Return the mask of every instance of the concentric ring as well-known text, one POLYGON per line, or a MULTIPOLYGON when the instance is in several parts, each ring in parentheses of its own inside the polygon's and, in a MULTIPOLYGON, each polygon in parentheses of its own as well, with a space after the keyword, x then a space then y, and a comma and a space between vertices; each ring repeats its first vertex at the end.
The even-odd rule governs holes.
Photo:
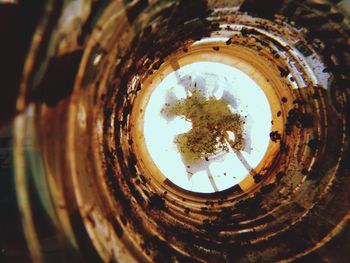
MULTIPOLYGON (((42 126, 59 112, 65 127, 61 136, 67 147, 50 157, 50 133, 38 129, 48 173, 55 197, 53 202, 66 233, 70 233, 74 241, 79 241, 70 225, 72 221, 67 211, 74 211, 82 217, 82 224, 102 260, 153 262, 234 262, 268 262, 293 259, 310 254, 322 246, 349 220, 348 192, 350 181, 345 160, 348 153, 348 120, 345 116, 346 95, 336 96, 333 91, 334 81, 341 79, 328 66, 329 62, 324 54, 317 50, 316 40, 311 46, 305 29, 277 14, 272 20, 238 11, 237 7, 220 5, 214 1, 194 1, 194 13, 183 12, 190 4, 168 1, 152 1, 143 8, 142 14, 133 16, 117 1, 108 5, 98 20, 85 48, 72 95, 69 99, 53 110, 44 105, 36 105, 36 121, 42 126), (229 187, 207 192, 179 186, 167 179, 167 172, 160 171, 159 164, 150 155, 150 147, 145 142, 146 133, 144 123, 148 122, 147 105, 152 99, 152 94, 166 77, 198 61, 210 63, 219 63, 236 68, 251 78, 262 91, 269 105, 271 122, 268 128, 268 148, 256 165, 245 164, 249 174, 229 187), (61 166, 52 161, 53 156, 62 161, 61 166), (63 203, 66 207, 62 211, 58 209, 63 203)), ((255 107, 266 108, 263 103, 255 107)), ((245 155, 239 159, 243 165, 245 155)))

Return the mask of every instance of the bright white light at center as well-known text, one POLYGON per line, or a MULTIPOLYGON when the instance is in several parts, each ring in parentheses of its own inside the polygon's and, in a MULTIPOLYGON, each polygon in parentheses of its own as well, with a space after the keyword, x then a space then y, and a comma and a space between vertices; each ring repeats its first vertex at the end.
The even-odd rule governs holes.
MULTIPOLYGON (((271 128, 271 112, 268 101, 264 93, 253 79, 238 69, 224 64, 211 62, 197 62, 184 66, 166 76, 154 90, 146 107, 144 121, 144 133, 146 146, 153 160, 159 169, 171 182, 184 189, 195 192, 210 193, 227 189, 241 182, 249 173, 249 169, 254 168, 260 163, 267 149, 269 142, 269 135, 271 128), (246 161, 245 165, 236 154, 231 148, 228 153, 222 152, 214 156, 207 161, 191 166, 185 164, 175 142, 176 136, 191 130, 192 124, 180 116, 170 119, 166 117, 162 111, 166 105, 182 99, 191 94, 195 82, 197 88, 207 97, 222 98, 226 100, 232 112, 237 113, 246 118, 244 132, 246 136, 244 150, 240 152, 246 161)), ((234 142, 234 133, 228 134, 234 142)))

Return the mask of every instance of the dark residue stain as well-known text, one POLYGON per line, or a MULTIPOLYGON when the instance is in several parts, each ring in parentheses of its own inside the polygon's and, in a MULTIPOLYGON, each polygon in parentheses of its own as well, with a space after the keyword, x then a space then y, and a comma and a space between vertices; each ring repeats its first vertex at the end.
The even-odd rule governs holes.
POLYGON ((264 185, 260 190, 260 192, 263 194, 267 194, 271 192, 276 188, 277 184, 275 183, 270 183, 272 184, 264 185))
POLYGON ((281 100, 281 102, 286 103, 288 101, 286 97, 282 97, 281 100))
POLYGON ((294 101, 293 99, 293 104, 300 105, 300 106, 305 105, 305 101, 304 101, 300 99, 295 99, 294 101))
POLYGON ((212 11, 208 9, 208 5, 206 0, 198 0, 194 1, 180 0, 178 5, 173 13, 172 17, 171 18, 170 25, 171 27, 176 24, 179 25, 189 21, 193 19, 205 19, 212 11), (190 12, 187 10, 191 10, 190 12))
POLYGON ((301 171, 302 176, 303 175, 306 175, 310 172, 305 168, 304 167, 301 171))
POLYGON ((312 114, 310 113, 305 113, 301 112, 301 110, 297 108, 293 108, 288 112, 287 121, 285 126, 287 135, 290 135, 294 126, 298 127, 299 128, 312 128, 314 125, 314 118, 312 114))
POLYGON ((65 54, 61 56, 52 58, 49 63, 47 70, 43 78, 36 89, 31 96, 30 100, 37 102, 45 102, 48 106, 52 107, 56 105, 61 100, 70 96, 72 92, 74 87, 74 83, 82 55, 82 51, 78 50, 71 53, 65 54))
POLYGON ((312 168, 312 169, 308 171, 307 169, 302 169, 301 173, 306 176, 306 179, 309 180, 316 181, 321 179, 324 173, 321 169, 322 164, 318 163, 315 163, 312 168))
POLYGON ((109 214, 108 217, 109 221, 112 225, 114 230, 118 237, 122 237, 124 231, 121 225, 118 221, 117 218, 115 218, 113 214, 109 214))
POLYGON ((164 62, 164 60, 162 59, 158 59, 157 61, 153 63, 152 68, 154 70, 158 70, 160 67, 164 62))
POLYGON ((259 173, 255 174, 254 173, 253 178, 255 183, 258 183, 262 181, 264 177, 262 174, 257 174, 259 173))
POLYGON ((126 223, 128 223, 126 218, 122 215, 119 216, 119 217, 121 221, 124 226, 128 224, 126 223))
POLYGON ((280 73, 281 78, 282 77, 287 77, 288 76, 290 72, 289 73, 289 69, 278 66, 278 69, 280 73))
POLYGON ((255 38, 255 41, 259 43, 260 43, 260 45, 264 47, 268 47, 269 45, 269 41, 267 40, 262 40, 258 38, 255 38))
POLYGON ((279 181, 285 176, 285 172, 280 171, 280 172, 277 173, 276 176, 277 181, 279 181))
POLYGON ((126 10, 127 17, 130 23, 134 23, 133 22, 142 11, 149 5, 148 0, 141 0, 137 1, 132 4, 128 4, 126 10))
POLYGON ((263 197, 261 193, 257 192, 258 193, 255 193, 253 197, 249 198, 246 199, 241 201, 236 204, 235 205, 236 208, 243 212, 247 215, 253 216, 262 213, 264 211, 261 205, 262 200, 263 202, 263 197))
POLYGON ((273 19, 275 13, 279 10, 283 3, 283 1, 277 0, 271 0, 267 2, 266 1, 254 0, 245 0, 241 6, 240 7, 239 11, 242 12, 247 12, 251 14, 254 14, 260 17, 271 19, 273 19))
POLYGON ((280 152, 283 153, 287 153, 289 152, 289 148, 287 144, 282 140, 278 141, 280 142, 280 152))
POLYGON ((132 178, 136 178, 138 175, 137 168, 136 170, 137 162, 137 158, 133 152, 130 152, 129 155, 129 167, 130 175, 132 178))
POLYGON ((316 89, 312 95, 311 94, 312 99, 317 100, 320 98, 317 90, 316 89))
POLYGON ((305 56, 309 56, 313 54, 313 53, 310 48, 301 41, 298 41, 295 45, 296 48, 305 56))
POLYGON ((273 131, 271 132, 270 133, 270 138, 273 142, 277 142, 278 141, 282 139, 280 138, 282 138, 280 133, 277 131, 273 131))
POLYGON ((312 138, 314 139, 310 139, 308 143, 309 144, 307 144, 310 149, 310 150, 312 153, 313 154, 315 153, 318 148, 319 144, 319 140, 316 138, 312 138))
POLYGON ((254 29, 246 28, 248 27, 243 27, 241 30, 241 32, 242 36, 247 37, 250 35, 261 35, 261 33, 254 29))
POLYGON ((349 65, 334 65, 330 66, 324 69, 323 72, 327 73, 330 72, 337 72, 339 74, 348 74, 350 72, 350 68, 349 65))
POLYGON ((156 194, 155 194, 151 196, 149 202, 149 206, 151 209, 166 210, 166 204, 164 199, 160 196, 156 194))
POLYGON ((304 128, 313 128, 314 126, 314 118, 312 114, 308 113, 302 113, 301 117, 300 118, 301 127, 304 128))
POLYGON ((140 175, 140 177, 143 183, 147 183, 148 182, 147 178, 143 175, 140 175))

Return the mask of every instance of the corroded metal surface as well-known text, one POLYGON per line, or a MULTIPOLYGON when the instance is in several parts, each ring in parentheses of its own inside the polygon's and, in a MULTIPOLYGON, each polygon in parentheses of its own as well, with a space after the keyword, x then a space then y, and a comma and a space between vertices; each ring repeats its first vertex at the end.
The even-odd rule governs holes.
MULTIPOLYGON (((94 22, 88 21, 93 30, 78 41, 79 32, 57 45, 56 53, 45 66, 46 70, 37 87, 24 91, 25 100, 34 104, 36 142, 43 161, 43 174, 50 197, 51 215, 55 226, 79 253, 84 254, 88 248, 94 248, 103 261, 146 262, 268 262, 301 258, 342 260, 349 257, 346 247, 337 254, 331 254, 335 239, 348 240, 350 208, 349 145, 349 29, 342 14, 337 12, 334 4, 311 1, 282 1, 261 9, 255 1, 246 1, 233 6, 227 1, 135 1, 127 5, 118 0, 104 6, 94 22), (168 67, 174 70, 180 66, 183 60, 193 61, 201 53, 209 54, 208 58, 236 57, 250 65, 270 104, 273 116, 269 147, 261 164, 250 172, 245 180, 231 189, 211 194, 200 194, 180 189, 163 177, 145 153, 141 128, 144 110, 143 101, 147 94, 147 85, 157 78, 157 73, 168 67), (203 39, 213 40, 200 45, 195 43, 203 39)), ((18 128, 24 128, 20 115, 17 121, 18 128)), ((18 153, 23 136, 18 135, 18 153)), ((19 170, 17 177, 23 176, 19 170)))

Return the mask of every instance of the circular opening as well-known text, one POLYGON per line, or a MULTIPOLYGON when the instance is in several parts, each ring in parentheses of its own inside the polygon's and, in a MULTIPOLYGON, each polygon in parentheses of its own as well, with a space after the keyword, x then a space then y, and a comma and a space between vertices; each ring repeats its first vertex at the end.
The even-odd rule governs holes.
POLYGON ((252 78, 237 68, 222 63, 201 61, 189 64, 179 68, 164 77, 154 89, 145 108, 143 133, 146 146, 151 158, 164 176, 177 186, 189 191, 203 193, 211 193, 225 190, 239 184, 261 161, 268 147, 271 128, 271 110, 265 94, 252 78))

